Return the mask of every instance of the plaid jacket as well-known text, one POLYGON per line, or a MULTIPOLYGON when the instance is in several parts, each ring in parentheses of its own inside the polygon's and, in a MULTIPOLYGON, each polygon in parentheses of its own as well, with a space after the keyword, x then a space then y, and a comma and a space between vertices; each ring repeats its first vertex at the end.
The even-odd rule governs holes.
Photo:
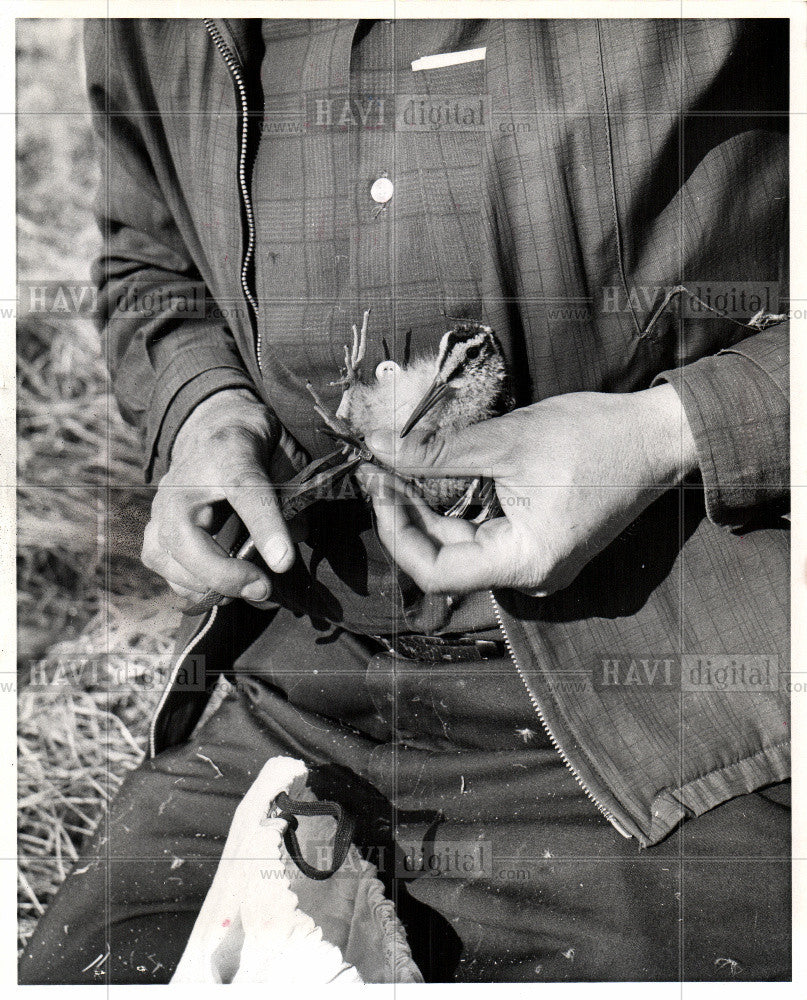
MULTIPOLYGON (((267 52, 258 21, 88 21, 86 35, 88 86, 102 141, 104 176, 97 207, 106 245, 96 270, 109 360, 122 413, 143 431, 148 476, 160 477, 178 427, 198 401, 227 386, 255 388, 309 453, 321 450, 304 384, 313 360, 338 367, 345 332, 372 292, 396 338, 395 302, 415 311, 415 337, 431 344, 442 329, 435 304, 483 318, 501 334, 522 404, 573 390, 632 391, 667 379, 680 393, 699 453, 698 487, 665 495, 562 592, 542 601, 504 592, 495 596, 499 618, 537 710, 577 776, 615 825, 646 844, 658 842, 682 818, 789 775, 788 711, 783 682, 788 650, 788 535, 783 521, 788 485, 787 323, 750 323, 756 312, 779 313, 786 295, 787 195, 787 23, 782 21, 543 21, 441 22, 454 50, 486 45, 486 61, 424 72, 395 66, 392 96, 480 99, 481 130, 404 131, 406 100, 395 102, 399 121, 377 135, 397 153, 393 212, 396 239, 377 235, 365 161, 357 161, 350 128, 318 127, 316 100, 345 94, 359 25, 354 21, 282 21, 267 52), (296 110, 308 127, 277 145, 278 190, 263 193, 272 245, 259 244, 259 268, 276 261, 272 309, 259 312, 251 166, 259 131, 296 110), (202 286, 208 306, 190 310, 202 286)), ((173 691, 165 698, 152 749, 177 741, 199 712, 193 699, 173 691)), ((217 625, 197 624, 211 659, 226 647, 221 614, 217 625)))

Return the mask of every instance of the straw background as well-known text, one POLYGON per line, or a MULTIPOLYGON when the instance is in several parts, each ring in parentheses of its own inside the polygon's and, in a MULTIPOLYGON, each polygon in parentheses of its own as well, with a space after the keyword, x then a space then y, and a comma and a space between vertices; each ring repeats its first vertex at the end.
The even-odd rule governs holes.
POLYGON ((31 311, 29 283, 63 281, 79 289, 89 286, 89 265, 101 242, 91 211, 99 176, 84 86, 80 20, 17 20, 17 129, 18 280, 21 291, 18 318, 18 636, 19 883, 20 943, 25 942, 50 899, 77 859, 125 773, 142 759, 148 719, 157 698, 177 620, 161 584, 139 563, 139 550, 152 496, 142 485, 139 442, 135 433, 122 422, 112 397, 99 339, 88 311, 31 311))

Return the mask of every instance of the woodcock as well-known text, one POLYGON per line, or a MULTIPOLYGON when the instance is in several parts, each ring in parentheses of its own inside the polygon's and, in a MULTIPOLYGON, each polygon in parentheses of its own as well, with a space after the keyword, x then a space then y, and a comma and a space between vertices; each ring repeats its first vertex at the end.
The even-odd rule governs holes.
MULTIPOLYGON (((502 347, 491 328, 473 320, 457 320, 454 327, 443 335, 437 352, 410 361, 407 348, 402 366, 388 356, 377 367, 372 380, 363 381, 361 368, 365 353, 370 310, 365 311, 361 331, 353 325, 353 346, 345 349, 345 373, 336 383, 344 388, 336 414, 331 413, 310 382, 307 386, 314 400, 315 408, 342 447, 307 466, 279 492, 281 511, 289 519, 356 468, 361 461, 379 463, 363 443, 366 436, 376 429, 391 429, 402 438, 416 427, 427 436, 450 434, 513 408, 502 347)), ((484 478, 404 478, 432 508, 448 516, 465 516, 479 523, 500 513, 493 482, 484 478)), ((223 595, 211 589, 197 602, 183 610, 186 615, 203 614, 225 599, 223 595)), ((236 558, 251 559, 258 557, 254 541, 248 536, 234 552, 236 558)), ((234 512, 233 530, 244 527, 234 512)))
MULTIPOLYGON (((443 335, 437 351, 411 360, 406 356, 401 366, 388 357, 378 365, 372 378, 364 378, 362 364, 365 357, 370 310, 366 310, 360 332, 354 324, 352 349, 345 346, 345 371, 336 384, 343 386, 343 394, 335 414, 331 414, 309 384, 318 411, 328 426, 337 436, 352 437, 362 442, 373 430, 389 430, 403 438, 415 428, 426 437, 449 434, 509 410, 513 404, 505 361, 500 342, 491 328, 475 321, 462 319, 443 335)), ((496 508, 495 492, 491 480, 463 478, 409 479, 433 509, 450 516, 474 516, 474 520, 485 520, 496 508)))

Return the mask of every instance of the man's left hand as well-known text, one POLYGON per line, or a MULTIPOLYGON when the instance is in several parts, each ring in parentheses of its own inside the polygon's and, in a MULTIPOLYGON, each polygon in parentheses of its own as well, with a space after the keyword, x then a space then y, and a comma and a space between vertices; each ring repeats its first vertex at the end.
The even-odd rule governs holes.
POLYGON ((622 394, 583 392, 557 396, 471 426, 461 432, 425 438, 414 431, 401 441, 384 432, 373 432, 366 441, 375 455, 402 475, 429 478, 448 476, 485 476, 494 480, 503 515, 479 525, 436 514, 400 480, 369 465, 363 468, 362 481, 372 498, 380 538, 396 562, 425 593, 463 593, 494 587, 510 587, 541 597, 568 586, 588 562, 624 530, 657 497, 698 467, 695 444, 678 395, 671 385, 665 384, 639 392, 622 394))

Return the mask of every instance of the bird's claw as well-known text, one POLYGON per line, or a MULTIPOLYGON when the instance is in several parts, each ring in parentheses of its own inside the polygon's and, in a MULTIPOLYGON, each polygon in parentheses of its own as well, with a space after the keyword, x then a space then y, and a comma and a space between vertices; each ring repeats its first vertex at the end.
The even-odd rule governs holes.
POLYGON ((444 516, 449 517, 463 517, 471 505, 475 498, 476 493, 481 483, 481 479, 477 477, 471 481, 462 496, 445 512, 444 516))
POLYGON ((367 447, 363 440, 355 436, 352 432, 340 430, 333 426, 329 425, 320 429, 320 433, 324 434, 342 445, 346 452, 352 452, 359 457, 362 461, 375 463, 376 459, 367 447))
POLYGON ((345 357, 345 381, 348 385, 360 377, 360 367, 366 353, 366 347, 370 309, 364 311, 361 330, 354 324, 352 325, 353 339, 352 348, 344 347, 345 357))

